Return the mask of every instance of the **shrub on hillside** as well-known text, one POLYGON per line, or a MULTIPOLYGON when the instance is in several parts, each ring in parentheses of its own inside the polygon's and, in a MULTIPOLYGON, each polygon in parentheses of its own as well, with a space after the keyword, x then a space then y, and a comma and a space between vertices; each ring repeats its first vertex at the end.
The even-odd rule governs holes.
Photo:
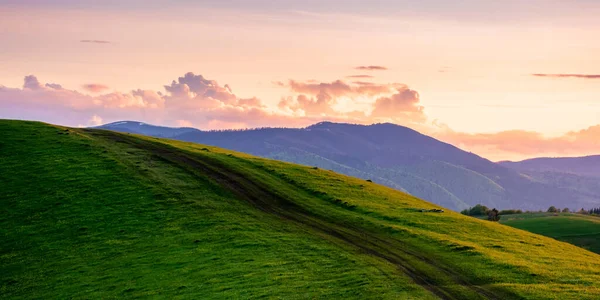
POLYGON ((488 214, 489 208, 483 205, 479 204, 475 205, 475 206, 465 210, 461 211, 462 214, 470 216, 484 216, 488 214))
POLYGON ((488 211, 488 220, 490 221, 494 221, 496 222, 500 220, 500 215, 498 210, 494 208, 494 209, 488 211))

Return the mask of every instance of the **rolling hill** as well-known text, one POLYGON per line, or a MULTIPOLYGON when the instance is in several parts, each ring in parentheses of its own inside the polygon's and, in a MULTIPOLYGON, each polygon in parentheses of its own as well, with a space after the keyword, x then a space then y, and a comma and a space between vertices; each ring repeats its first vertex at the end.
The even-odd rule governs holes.
POLYGON ((250 130, 224 131, 205 131, 151 126, 137 122, 119 122, 100 126, 106 129, 170 138, 221 147, 264 157, 332 170, 344 174, 374 181, 458 211, 480 203, 490 207, 527 209, 532 210, 545 209, 552 205, 563 207, 567 205, 587 207, 600 205, 600 196, 597 192, 588 193, 595 187, 584 184, 562 185, 528 176, 520 171, 493 162, 405 127, 392 124, 376 124, 367 126, 324 122, 300 129, 276 128, 265 128, 250 130), (167 136, 156 133, 155 127, 167 132, 186 131, 167 136))
POLYGON ((449 211, 438 213, 429 211, 440 207, 393 189, 326 170, 270 160, 210 146, 94 129, 73 129, 34 122, 0 121, 0 202, 0 297, 4 299, 23 298, 137 298, 141 297, 227 299, 236 298, 481 299, 598 299, 600 295, 600 256, 572 245, 499 224, 480 220, 449 211))
POLYGON ((600 218, 596 216, 566 213, 555 214, 551 213, 534 213, 532 214, 519 214, 502 216, 501 223, 517 228, 554 238, 558 240, 570 243, 600 254, 600 218))

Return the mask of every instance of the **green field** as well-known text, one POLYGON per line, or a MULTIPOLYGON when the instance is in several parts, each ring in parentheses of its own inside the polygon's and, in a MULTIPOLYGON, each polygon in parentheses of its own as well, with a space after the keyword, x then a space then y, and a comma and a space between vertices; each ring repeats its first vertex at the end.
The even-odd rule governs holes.
POLYGON ((33 122, 0 121, 0 299, 129 298, 245 299, 249 298, 402 299, 600 299, 600 256, 572 245, 510 227, 461 215, 450 211, 438 213, 420 211, 439 207, 408 195, 367 181, 343 176, 330 171, 263 159, 212 147, 98 130, 66 128, 33 122))
POLYGON ((587 215, 564 213, 557 214, 547 213, 535 213, 533 214, 521 214, 502 216, 501 223, 517 228, 554 238, 558 240, 570 243, 600 254, 600 217, 587 215))

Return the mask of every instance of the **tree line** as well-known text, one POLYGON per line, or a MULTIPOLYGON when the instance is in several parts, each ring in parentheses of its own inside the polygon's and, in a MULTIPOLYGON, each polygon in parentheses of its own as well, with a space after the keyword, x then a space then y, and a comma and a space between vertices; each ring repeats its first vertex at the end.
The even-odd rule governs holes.
MULTIPOLYGON (((488 220, 493 221, 499 221, 501 216, 501 214, 509 214, 508 211, 513 211, 513 213, 517 213, 516 210, 509 210, 499 211, 495 208, 491 209, 483 205, 479 204, 475 205, 475 206, 465 210, 461 211, 461 214, 478 217, 476 216, 488 216, 488 220)), ((522 213, 519 209, 518 213, 522 213)))
MULTIPOLYGON (((490 209, 484 205, 478 204, 465 210, 460 211, 461 214, 475 217, 488 216, 488 219, 492 221, 498 221, 501 215, 507 215, 529 213, 540 213, 545 211, 540 210, 538 211, 523 211, 519 209, 507 209, 498 211, 494 208, 490 209)), ((545 212, 549 213, 572 213, 593 215, 600 216, 600 207, 596 208, 588 209, 581 208, 580 210, 575 210, 571 211, 569 208, 565 208, 561 209, 554 206, 550 206, 545 212)))
MULTIPOLYGON (((461 214, 471 216, 484 216, 490 214, 488 213, 494 209, 489 209, 487 206, 479 204, 476 205, 468 209, 461 211, 461 214)), ((519 209, 505 209, 507 210, 502 210, 498 211, 499 216, 500 215, 519 214, 523 213, 523 211, 519 209)))
POLYGON ((581 209, 580 213, 587 214, 591 215, 600 216, 600 207, 598 208, 594 208, 587 210, 581 209))

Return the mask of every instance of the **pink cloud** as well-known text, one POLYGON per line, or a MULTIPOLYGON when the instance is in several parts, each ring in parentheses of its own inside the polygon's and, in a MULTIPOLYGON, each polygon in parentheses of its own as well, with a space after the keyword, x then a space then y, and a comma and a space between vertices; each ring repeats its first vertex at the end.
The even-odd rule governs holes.
POLYGON ((138 89, 127 92, 100 93, 102 89, 98 89, 100 95, 89 95, 73 90, 64 89, 58 84, 42 84, 34 75, 25 76, 23 88, 11 88, 0 86, 0 118, 43 120, 47 122, 73 126, 84 124, 93 125, 99 120, 110 122, 126 119, 131 119, 173 126, 179 126, 183 124, 192 124, 200 128, 205 128, 209 125, 214 126, 215 122, 222 121, 222 124, 234 124, 247 127, 290 124, 304 126, 305 122, 290 121, 289 116, 271 112, 258 98, 238 98, 228 85, 221 85, 217 82, 189 72, 165 87, 165 92, 138 89))
POLYGON ((347 78, 374 78, 374 76, 362 74, 360 75, 351 75, 345 77, 347 78))
POLYGON ((471 134, 456 132, 446 126, 437 124, 431 125, 421 104, 419 93, 402 84, 384 84, 364 82, 347 82, 340 80, 329 82, 307 81, 291 81, 278 84, 287 88, 290 94, 282 98, 277 107, 269 107, 257 98, 240 98, 235 95, 231 87, 192 73, 188 73, 165 86, 165 92, 139 89, 126 92, 116 92, 104 93, 99 90, 98 95, 88 95, 75 90, 69 90, 56 83, 42 83, 33 75, 25 76, 22 88, 11 88, 0 85, 0 118, 37 120, 71 126, 85 125, 89 126, 122 120, 136 120, 170 126, 191 126, 203 129, 217 129, 273 126, 278 127, 302 127, 322 121, 343 122, 361 124, 388 122, 404 125, 492 159, 522 158, 540 155, 584 155, 600 153, 600 125, 577 131, 570 132, 558 137, 546 137, 538 133, 519 130, 490 133, 471 134), (340 112, 340 105, 347 110, 340 112))
POLYGON ((363 82, 351 84, 341 80, 337 80, 332 82, 302 82, 290 80, 288 84, 281 84, 284 86, 289 87, 291 91, 298 93, 309 94, 314 96, 325 95, 331 97, 350 96, 348 97, 366 95, 370 96, 383 94, 392 92, 397 84, 382 84, 363 82))
POLYGON ((420 105, 420 98, 419 93, 406 87, 396 89, 396 93, 390 96, 378 98, 374 105, 374 109, 371 116, 376 117, 398 118, 400 117, 407 119, 414 120, 418 122, 423 122, 427 119, 424 113, 424 107, 420 105))
POLYGON ((105 85, 101 84, 84 84, 82 87, 87 91, 94 93, 98 93, 103 92, 109 89, 109 87, 105 85))
POLYGON ((112 43, 110 41, 102 40, 80 40, 81 43, 86 43, 103 44, 108 44, 112 43))
POLYGON ((102 118, 96 115, 93 115, 91 119, 88 121, 88 125, 93 126, 98 126, 103 124, 103 122, 102 118))
POLYGON ((370 66, 361 66, 355 67, 355 69, 360 70, 373 71, 388 70, 388 68, 383 66, 372 65, 370 66))
POLYGON ((441 132, 435 135, 440 139, 453 144, 464 149, 479 153, 491 159, 520 159, 541 156, 569 156, 600 154, 600 125, 596 125, 582 130, 569 132, 559 136, 553 137, 547 137, 537 132, 519 130, 515 130, 492 133, 479 133, 475 134, 461 133, 448 130, 441 132))
POLYGON ((540 77, 562 78, 570 78, 591 79, 600 79, 600 74, 550 74, 536 73, 531 76, 540 77))
POLYGON ((292 112, 302 116, 325 116, 349 119, 358 119, 357 123, 393 122, 405 125, 414 124, 422 124, 428 120, 420 103, 419 94, 405 85, 396 83, 388 84, 383 84, 368 82, 355 82, 349 83, 339 80, 331 82, 302 82, 291 80, 286 84, 282 82, 278 85, 287 87, 296 95, 282 99, 279 103, 278 107, 283 110, 292 112), (342 112, 335 110, 336 106, 342 98, 347 102, 354 103, 368 101, 372 101, 366 111, 358 111, 342 112))

